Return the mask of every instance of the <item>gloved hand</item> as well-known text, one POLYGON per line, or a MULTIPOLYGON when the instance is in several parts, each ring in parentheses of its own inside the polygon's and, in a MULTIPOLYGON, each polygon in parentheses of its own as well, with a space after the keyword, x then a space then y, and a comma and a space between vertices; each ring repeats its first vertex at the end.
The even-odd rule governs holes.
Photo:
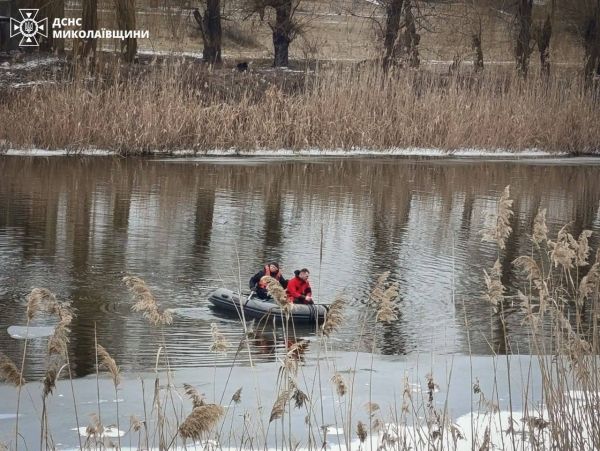
POLYGON ((312 304, 314 303, 312 297, 312 295, 310 294, 306 296, 305 302, 308 304, 312 304))

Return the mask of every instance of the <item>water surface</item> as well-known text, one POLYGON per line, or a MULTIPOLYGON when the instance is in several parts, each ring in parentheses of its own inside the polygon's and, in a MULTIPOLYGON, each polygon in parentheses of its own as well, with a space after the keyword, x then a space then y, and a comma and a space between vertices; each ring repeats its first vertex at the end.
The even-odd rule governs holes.
MULTIPOLYGON (((510 263, 518 255, 531 253, 529 234, 537 210, 545 207, 551 234, 570 221, 574 236, 586 227, 594 231, 590 244, 596 249, 600 230, 600 162, 571 160, 483 161, 455 160, 363 159, 274 160, 255 159, 165 160, 104 158, 32 158, 0 156, 0 348, 17 361, 24 343, 11 338, 6 328, 25 325, 25 297, 32 287, 49 287, 60 299, 71 300, 78 313, 72 325, 70 352, 76 375, 83 376, 94 371, 94 334, 127 372, 153 369, 158 340, 163 332, 173 368, 249 363, 244 355, 210 353, 210 323, 215 322, 235 346, 245 336, 238 320, 211 311, 206 297, 218 286, 247 288, 247 279, 268 260, 279 260, 288 276, 298 267, 310 268, 312 284, 320 301, 331 302, 338 293, 347 297, 346 321, 332 340, 335 347, 392 355, 420 353, 528 353, 528 340, 519 306, 509 307, 506 331, 481 296, 484 286, 482 269, 491 267, 497 256, 495 245, 481 241, 481 229, 489 223, 502 189, 510 183, 514 205, 513 232, 500 258, 504 271, 504 283, 513 291, 518 282, 510 263), (174 324, 163 331, 148 326, 141 316, 130 311, 131 299, 120 280, 127 273, 145 278, 164 308, 176 309, 174 324), (400 285, 399 320, 389 326, 377 325, 364 302, 376 277, 386 270, 400 285)), ((43 373, 45 339, 31 340, 26 374, 43 373)), ((268 334, 252 344, 256 359, 272 360, 273 336, 268 334)), ((40 318, 34 325, 51 325, 51 318, 40 318)), ((298 330, 298 335, 315 339, 310 330, 298 330)))

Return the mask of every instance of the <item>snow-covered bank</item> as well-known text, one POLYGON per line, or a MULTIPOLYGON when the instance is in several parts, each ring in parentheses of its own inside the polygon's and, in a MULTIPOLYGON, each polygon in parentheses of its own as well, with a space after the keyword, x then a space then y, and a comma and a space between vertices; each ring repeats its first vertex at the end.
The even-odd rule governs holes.
MULTIPOLYGON (((315 149, 298 150, 284 149, 273 150, 265 149, 244 150, 234 149, 217 149, 205 151, 183 150, 167 151, 157 150, 144 152, 144 155, 186 157, 227 157, 231 156, 258 157, 339 157, 362 156, 431 157, 439 157, 443 158, 454 157, 500 158, 507 159, 568 157, 570 152, 551 152, 538 149, 517 150, 501 149, 484 149, 468 148, 449 150, 430 148, 393 148, 385 150, 361 149, 315 149)), ((106 156, 123 155, 115 151, 99 149, 84 149, 75 151, 69 150, 23 149, 9 149, 3 153, 9 156, 63 156, 68 155, 91 156, 106 156)), ((585 153, 590 156, 600 155, 598 152, 585 153)))

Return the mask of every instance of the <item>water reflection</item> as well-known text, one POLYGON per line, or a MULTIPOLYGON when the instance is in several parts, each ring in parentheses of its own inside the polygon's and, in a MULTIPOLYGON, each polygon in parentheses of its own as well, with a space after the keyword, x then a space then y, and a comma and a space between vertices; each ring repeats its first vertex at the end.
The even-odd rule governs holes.
MULTIPOLYGON (((100 343, 108 349, 125 369, 151 369, 161 331, 148 327, 139 316, 130 312, 130 298, 119 280, 129 272, 145 279, 165 307, 176 309, 176 321, 164 334, 174 367, 228 364, 234 356, 210 354, 210 322, 217 322, 231 341, 239 344, 245 333, 237 320, 218 317, 208 307, 207 296, 216 286, 246 287, 248 277, 270 259, 280 260, 288 277, 296 267, 310 267, 313 287, 321 301, 331 301, 338 292, 349 298, 345 324, 332 341, 336 347, 399 355, 414 352, 465 352, 470 348, 476 353, 527 352, 528 338, 521 324, 523 317, 515 307, 503 326, 480 297, 484 287, 481 269, 491 266, 497 256, 493 245, 481 242, 481 233, 503 187, 510 183, 515 213, 511 225, 514 231, 500 257, 505 285, 514 290, 517 278, 510 261, 531 249, 528 235, 538 208, 548 208, 548 223, 553 234, 569 220, 575 235, 585 228, 594 230, 590 243, 593 249, 598 246, 600 186, 600 165, 583 166, 512 162, 423 161, 385 159, 297 161, 207 161, 197 162, 84 158, 36 158, 0 157, 0 304, 4 312, 0 320, 0 348, 16 359, 22 346, 6 334, 7 326, 25 324, 25 296, 33 286, 46 286, 63 299, 71 299, 79 314, 73 322, 70 350, 77 375, 93 372, 94 327, 100 343), (391 325, 376 325, 364 301, 377 276, 388 269, 400 285, 399 320, 391 325)), ((40 373, 44 361, 43 355, 30 355, 28 373, 40 373)), ((240 356, 239 364, 249 363, 240 356)))

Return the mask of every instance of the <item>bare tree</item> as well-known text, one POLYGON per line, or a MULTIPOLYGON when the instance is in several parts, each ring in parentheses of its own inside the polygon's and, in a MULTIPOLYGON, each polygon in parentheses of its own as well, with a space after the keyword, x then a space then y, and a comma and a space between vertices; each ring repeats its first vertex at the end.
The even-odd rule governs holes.
POLYGON ((270 8, 274 14, 274 19, 268 20, 268 24, 272 31, 272 36, 274 51, 274 61, 273 65, 276 67, 287 67, 289 63, 289 46, 297 36, 301 33, 302 27, 300 23, 295 16, 297 10, 302 0, 250 0, 250 9, 251 13, 258 13, 263 21, 267 10, 265 9, 270 8))
POLYGON ((521 76, 526 77, 528 72, 530 56, 532 52, 531 40, 532 36, 532 20, 533 0, 517 0, 517 35, 515 47, 515 55, 517 70, 521 76))
MULTIPOLYGON (((98 30, 97 4, 97 0, 82 0, 82 30, 98 30)), ((84 58, 91 55, 94 59, 95 58, 97 46, 97 40, 94 38, 83 38, 80 43, 81 52, 80 55, 84 58)))
POLYGON ((414 12, 415 6, 412 0, 388 0, 384 3, 386 16, 384 35, 384 51, 383 64, 384 68, 388 68, 393 65, 407 65, 410 67, 418 67, 420 63, 418 46, 420 42, 420 35, 417 31, 417 24, 414 12))
POLYGON ((193 12, 194 18, 198 24, 201 32, 204 47, 203 52, 203 60, 208 63, 221 63, 222 59, 222 52, 221 45, 222 37, 221 14, 221 4, 220 0, 206 0, 206 8, 203 16, 197 8, 193 12))
MULTIPOLYGON (((114 0, 117 23, 118 28, 126 32, 129 31, 134 31, 136 27, 136 23, 135 0, 114 0)), ((121 41, 121 53, 124 60, 128 62, 133 62, 137 53, 137 39, 133 37, 128 37, 121 41)))
POLYGON ((554 12, 554 2, 553 0, 551 10, 547 13, 544 22, 534 24, 533 32, 538 49, 540 58, 540 72, 543 78, 548 78, 550 74, 550 43, 552 35, 552 24, 554 12))
POLYGON ((400 30, 403 4, 403 0, 388 0, 385 4, 386 16, 386 23, 384 35, 384 55, 383 62, 384 68, 390 67, 394 62, 398 60, 399 54, 398 56, 399 50, 397 44, 400 30))
POLYGON ((562 8, 561 14, 566 18, 570 26, 569 28, 581 39, 584 50, 584 73, 587 80, 590 81, 595 77, 600 77, 600 0, 564 0, 559 4, 562 8))

